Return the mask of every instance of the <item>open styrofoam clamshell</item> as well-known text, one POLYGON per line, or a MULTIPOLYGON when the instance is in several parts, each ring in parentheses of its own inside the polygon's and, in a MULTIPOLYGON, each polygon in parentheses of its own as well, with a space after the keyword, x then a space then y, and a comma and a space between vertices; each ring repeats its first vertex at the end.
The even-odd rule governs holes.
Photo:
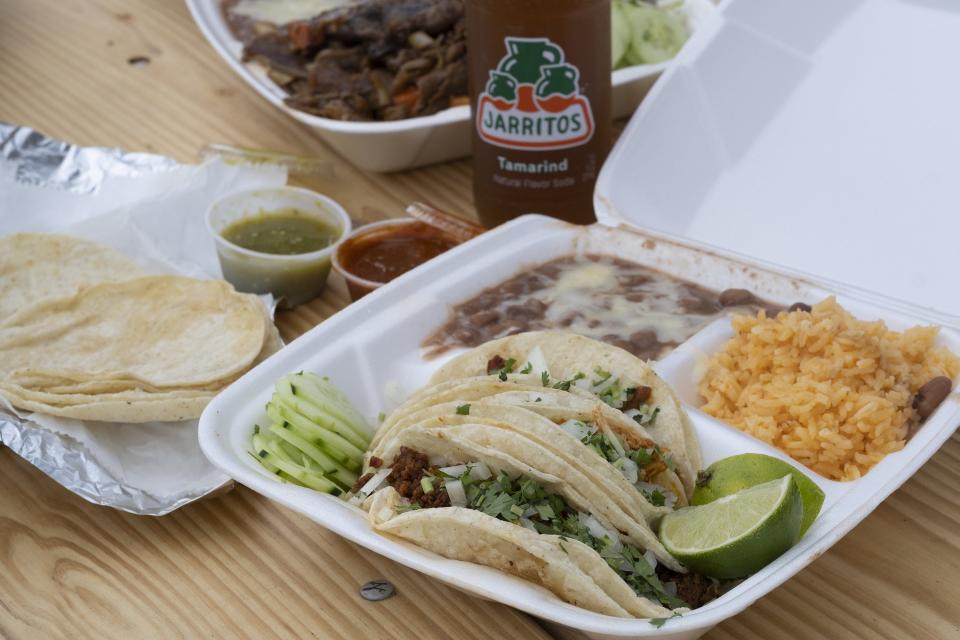
MULTIPOLYGON (((397 392, 410 393, 426 382, 447 356, 427 361, 420 343, 446 318, 448 308, 528 267, 574 253, 600 253, 635 262, 713 289, 746 288, 772 303, 815 302, 830 295, 861 320, 883 319, 895 331, 919 324, 940 324, 939 343, 960 353, 960 334, 951 301, 929 297, 927 284, 905 296, 896 280, 864 278, 861 265, 828 259, 825 272, 819 251, 794 257, 789 269, 770 262, 789 243, 798 218, 783 218, 780 236, 761 225, 765 238, 749 240, 762 258, 744 257, 746 244, 733 245, 740 253, 718 248, 713 235, 696 232, 711 215, 741 225, 795 206, 767 195, 767 208, 760 208, 760 196, 743 187, 743 209, 710 208, 710 189, 725 189, 751 152, 750 125, 755 136, 778 138, 778 127, 823 127, 821 121, 776 117, 820 75, 831 76, 830 64, 845 64, 856 47, 845 39, 895 27, 887 22, 960 20, 960 14, 934 3, 829 0, 801 3, 767 0, 735 0, 727 4, 715 29, 701 31, 655 88, 608 159, 598 183, 596 202, 599 224, 580 228, 540 216, 524 216, 462 245, 395 280, 322 323, 234 383, 211 403, 200 420, 200 446, 213 463, 240 483, 304 515, 356 543, 463 590, 598 637, 695 638, 780 585, 836 543, 935 453, 960 422, 960 400, 952 393, 900 451, 887 456, 859 480, 838 483, 819 476, 768 445, 698 411, 694 375, 698 362, 733 334, 728 320, 716 320, 654 365, 684 402, 700 438, 705 466, 730 455, 753 451, 779 457, 805 472, 825 491, 826 499, 818 519, 795 547, 718 599, 657 629, 646 620, 611 618, 568 605, 536 585, 481 566, 445 559, 415 546, 374 533, 362 511, 336 498, 282 482, 259 466, 246 451, 253 424, 262 420, 276 379, 300 369, 327 375, 369 419, 395 405, 397 392), (698 157, 695 142, 660 147, 656 132, 667 126, 682 140, 675 118, 692 118, 715 136, 704 147, 741 136, 740 153, 698 157), (710 129, 717 123, 736 129, 716 113, 745 102, 766 104, 767 116, 742 122, 738 130, 710 129), (726 78, 738 93, 715 105, 704 82, 721 86, 726 78), (743 79, 760 67, 768 69, 758 87, 745 87, 743 79), (785 56, 758 56, 749 43, 785 50, 785 56), (672 169, 684 176, 683 183, 664 184, 672 169), (775 79, 776 100, 764 93, 765 81, 775 79), (790 75, 791 66, 803 62, 805 73, 790 75), (690 91, 680 103, 669 98, 690 91), (668 214, 676 206, 677 221, 668 214)), ((853 211, 838 232, 872 234, 881 245, 898 232, 862 211, 853 211)), ((866 83, 862 78, 852 85, 851 92, 881 91, 881 78, 866 83)), ((838 149, 857 142, 843 136, 843 119, 833 120, 838 149)), ((780 152, 788 157, 804 137, 799 133, 780 152)), ((897 189, 911 180, 882 181, 875 187, 897 189)), ((830 220, 831 211, 811 214, 816 225, 830 220)), ((850 194, 839 194, 836 207, 849 207, 850 194)), ((942 294, 949 291, 948 274, 939 274, 942 294)), ((924 266, 933 260, 910 252, 924 266)), ((911 173, 920 181, 923 168, 911 173)))

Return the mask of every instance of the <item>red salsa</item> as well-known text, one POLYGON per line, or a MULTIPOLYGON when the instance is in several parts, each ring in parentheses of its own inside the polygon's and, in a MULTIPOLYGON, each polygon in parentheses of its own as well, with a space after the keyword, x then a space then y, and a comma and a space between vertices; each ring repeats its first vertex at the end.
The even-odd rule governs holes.
POLYGON ((378 284, 386 283, 455 246, 457 242, 438 229, 418 221, 412 221, 401 224, 383 226, 365 231, 361 230, 342 244, 337 253, 338 266, 347 278, 352 297, 356 299, 369 292, 373 287, 364 287, 349 276, 378 284))

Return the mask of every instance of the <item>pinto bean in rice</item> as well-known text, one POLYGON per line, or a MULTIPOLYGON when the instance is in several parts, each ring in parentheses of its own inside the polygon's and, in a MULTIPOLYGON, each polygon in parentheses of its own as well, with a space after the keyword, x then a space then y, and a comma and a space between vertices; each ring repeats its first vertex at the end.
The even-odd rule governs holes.
POLYGON ((857 480, 886 455, 904 448, 911 429, 921 422, 911 403, 919 388, 937 375, 954 378, 960 369, 960 359, 945 348, 935 346, 938 327, 914 327, 902 332, 890 331, 882 321, 869 322, 857 320, 831 297, 807 311, 782 312, 770 319, 762 312, 756 316, 736 316, 732 322, 735 334, 708 362, 698 383, 704 411, 776 447, 823 476, 836 480, 857 480))

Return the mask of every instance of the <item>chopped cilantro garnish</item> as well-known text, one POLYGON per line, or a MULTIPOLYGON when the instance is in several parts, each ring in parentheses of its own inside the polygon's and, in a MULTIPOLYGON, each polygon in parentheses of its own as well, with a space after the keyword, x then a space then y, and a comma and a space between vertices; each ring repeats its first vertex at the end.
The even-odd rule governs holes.
POLYGON ((416 503, 411 503, 409 504, 403 504, 397 505, 395 511, 399 514, 409 511, 422 509, 420 505, 416 503))
POLYGON ((637 414, 632 417, 634 421, 641 425, 648 425, 653 423, 660 411, 660 407, 655 407, 651 409, 649 405, 641 405, 637 414))
POLYGON ((520 372, 520 373, 525 374, 530 374, 533 368, 533 363, 528 362, 520 372))
POLYGON ((512 478, 502 471, 498 476, 480 481, 468 478, 468 473, 461 476, 468 497, 468 506, 504 521, 518 524, 521 517, 526 517, 539 533, 559 536, 580 541, 600 553, 611 566, 637 594, 650 598, 670 608, 686 606, 682 601, 666 593, 654 570, 646 560, 643 551, 628 544, 617 545, 606 535, 595 537, 582 521, 579 512, 567 503, 563 497, 549 492, 533 478, 512 478))
POLYGON ((668 618, 653 618, 649 620, 650 624, 656 628, 661 628, 667 621, 676 617, 681 617, 681 614, 675 612, 668 618))
POLYGON ((565 391, 569 391, 571 385, 577 381, 584 378, 586 376, 582 373, 578 373, 570 379, 553 384, 553 388, 565 391))
POLYGON ((619 379, 617 379, 605 389, 597 395, 606 404, 616 409, 622 408, 626 400, 624 391, 620 383, 619 379))
POLYGON ((420 483, 424 493, 429 493, 434 490, 434 486, 431 477, 425 475, 421 477, 420 483))
POLYGON ((655 449, 651 450, 641 448, 632 451, 628 456, 641 468, 645 467, 653 462, 655 449))
POLYGON ((661 448, 655 445, 654 450, 659 458, 662 460, 669 470, 675 471, 676 465, 674 460, 672 454, 667 453, 663 452, 661 448))
POLYGON ((260 426, 256 424, 254 426, 253 433, 255 434, 259 434, 260 430, 260 426))
POLYGON ((550 382, 550 377, 548 372, 544 370, 541 374, 541 378, 543 386, 549 386, 550 382))
POLYGON ((552 509, 549 504, 537 504, 535 508, 539 516, 542 520, 548 521, 557 516, 552 509))
POLYGON ((469 415, 471 404, 465 404, 459 405, 456 409, 456 413, 459 415, 469 415))
POLYGON ((505 360, 502 366, 496 369, 488 369, 488 375, 497 375, 501 381, 507 381, 507 374, 508 374, 513 372, 517 361, 513 358, 505 360))
POLYGON ((643 492, 645 496, 652 505, 656 507, 664 506, 666 502, 666 498, 663 492, 658 489, 649 492, 645 491, 643 492))
POLYGON ((387 415, 383 412, 380 412, 378 415, 378 422, 382 422, 381 423, 385 420, 386 416, 387 415))

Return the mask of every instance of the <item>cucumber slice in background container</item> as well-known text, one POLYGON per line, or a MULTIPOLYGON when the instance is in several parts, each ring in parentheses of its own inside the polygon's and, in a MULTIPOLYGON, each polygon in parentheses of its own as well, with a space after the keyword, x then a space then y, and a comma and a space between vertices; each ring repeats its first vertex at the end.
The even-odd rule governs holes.
POLYGON ((632 34, 626 13, 624 9, 624 4, 622 0, 612 0, 611 7, 612 38, 611 42, 612 56, 612 68, 616 69, 620 67, 624 61, 624 57, 630 47, 632 34))
POLYGON ((658 63, 673 58, 689 37, 689 32, 684 15, 677 8, 658 8, 642 2, 635 3, 627 1, 622 8, 627 18, 627 22, 631 32, 631 43, 624 56, 624 61, 631 65, 658 63))

